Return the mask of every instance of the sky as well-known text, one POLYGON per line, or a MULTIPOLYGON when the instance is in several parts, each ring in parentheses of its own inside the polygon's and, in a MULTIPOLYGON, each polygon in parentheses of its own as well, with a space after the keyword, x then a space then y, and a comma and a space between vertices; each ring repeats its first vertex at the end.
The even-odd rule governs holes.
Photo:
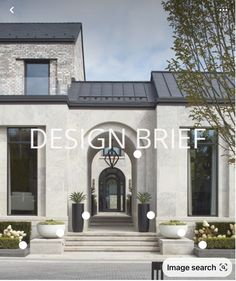
POLYGON ((118 80, 143 81, 150 80, 150 75, 152 70, 165 70, 168 64, 166 61, 171 59, 174 55, 171 49, 173 42, 172 35, 172 31, 167 20, 167 14, 162 7, 161 0, 0 0, 0 22, 81 22, 83 26, 84 47, 86 78, 91 81, 120 81, 118 80), (14 15, 9 11, 12 6, 14 6, 14 15))

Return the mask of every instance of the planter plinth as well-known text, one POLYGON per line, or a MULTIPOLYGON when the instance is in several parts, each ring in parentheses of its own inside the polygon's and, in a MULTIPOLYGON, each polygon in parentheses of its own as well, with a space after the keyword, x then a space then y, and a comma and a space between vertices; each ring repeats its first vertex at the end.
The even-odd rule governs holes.
POLYGON ((32 239, 30 243, 30 253, 33 254, 63 254, 64 252, 64 240, 62 239, 32 239))
POLYGON ((161 254, 164 255, 189 255, 193 254, 194 245, 194 241, 187 238, 173 239, 159 238, 160 250, 161 254))

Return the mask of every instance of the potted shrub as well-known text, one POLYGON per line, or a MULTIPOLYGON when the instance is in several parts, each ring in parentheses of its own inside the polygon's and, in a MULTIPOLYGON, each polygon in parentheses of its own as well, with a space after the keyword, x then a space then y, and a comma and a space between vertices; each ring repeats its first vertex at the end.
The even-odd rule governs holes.
POLYGON ((202 223, 198 222, 196 224, 194 242, 195 242, 194 253, 196 256, 205 258, 212 257, 222 257, 235 259, 235 236, 236 226, 234 222, 214 222, 208 223, 205 219, 202 223), (204 240, 205 244, 203 248, 201 244, 204 240))
POLYGON ((138 192, 137 197, 138 201, 139 199, 140 204, 138 204, 138 224, 139 232, 148 232, 149 230, 149 220, 147 217, 147 213, 149 212, 150 208, 150 206, 149 201, 151 200, 151 196, 150 194, 146 192, 142 193, 138 192))
POLYGON ((82 217, 82 215, 84 211, 84 205, 82 202, 86 199, 86 195, 82 192, 73 192, 70 196, 70 200, 73 202, 72 207, 72 226, 73 232, 81 232, 83 231, 84 221, 82 217))
POLYGON ((59 221, 51 219, 52 220, 47 220, 39 222, 37 225, 37 230, 40 235, 41 236, 45 238, 60 238, 64 236, 65 228, 65 224, 63 221, 59 221))
POLYGON ((97 201, 95 192, 95 188, 94 185, 91 189, 91 215, 93 216, 97 214, 97 201))
POLYGON ((188 227, 186 223, 178 220, 171 220, 167 222, 163 222, 159 224, 160 234, 166 238, 172 238, 179 239, 185 236, 188 227))
POLYGON ((126 210, 127 208, 127 213, 130 217, 132 214, 132 196, 133 195, 129 194, 128 193, 126 201, 127 205, 126 210))
POLYGON ((3 231, 3 233, 0 232, 0 256, 8 256, 19 257, 23 257, 29 254, 29 248, 26 242, 23 239, 28 235, 22 230, 13 230, 12 225, 8 225, 3 231), (25 245, 21 244, 25 242, 25 245))

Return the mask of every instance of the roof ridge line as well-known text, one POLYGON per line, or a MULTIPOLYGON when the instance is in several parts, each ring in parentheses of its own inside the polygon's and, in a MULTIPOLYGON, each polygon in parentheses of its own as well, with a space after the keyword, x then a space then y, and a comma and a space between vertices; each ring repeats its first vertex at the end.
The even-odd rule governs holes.
POLYGON ((116 81, 99 81, 93 80, 91 81, 88 80, 84 81, 72 81, 72 83, 153 83, 149 80, 145 81, 120 81, 122 80, 116 81))
POLYGON ((82 22, 0 22, 0 24, 82 24, 82 22))

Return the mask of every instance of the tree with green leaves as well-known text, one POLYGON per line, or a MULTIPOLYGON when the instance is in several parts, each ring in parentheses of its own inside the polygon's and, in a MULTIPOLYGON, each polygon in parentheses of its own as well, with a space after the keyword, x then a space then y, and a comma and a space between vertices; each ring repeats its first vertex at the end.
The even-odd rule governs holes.
POLYGON ((234 88, 235 66, 234 58, 235 42, 235 0, 168 0, 162 2, 164 8, 168 13, 168 20, 173 30, 174 43, 173 48, 176 56, 169 63, 168 69, 176 73, 178 84, 182 91, 186 93, 188 104, 190 107, 190 116, 195 122, 196 126, 201 126, 205 120, 210 126, 217 130, 219 135, 224 141, 223 147, 227 154, 229 153, 232 162, 235 157, 235 113, 234 88))

